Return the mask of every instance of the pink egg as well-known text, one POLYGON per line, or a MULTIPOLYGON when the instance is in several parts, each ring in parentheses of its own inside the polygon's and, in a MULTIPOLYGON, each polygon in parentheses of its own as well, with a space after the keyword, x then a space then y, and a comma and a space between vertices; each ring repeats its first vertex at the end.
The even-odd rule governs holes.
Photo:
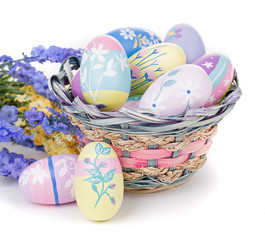
POLYGON ((71 86, 72 88, 72 92, 75 97, 77 97, 77 96, 85 103, 86 103, 85 98, 84 100, 83 94, 81 89, 80 76, 80 68, 72 80, 71 86))
POLYGON ((47 205, 57 205, 71 202, 75 201, 74 188, 74 176, 75 168, 78 157, 78 155, 68 154, 63 154, 61 155, 51 156, 35 162, 27 167, 21 174, 19 178, 19 188, 23 196, 28 200, 35 203, 47 205))
POLYGON ((140 101, 139 108, 146 109, 150 111, 155 115, 163 117, 183 115, 187 110, 197 108, 204 106, 210 95, 212 91, 212 86, 210 78, 202 68, 196 65, 191 64, 187 64, 175 68, 166 73, 154 82, 151 85, 147 90, 142 97, 140 101))

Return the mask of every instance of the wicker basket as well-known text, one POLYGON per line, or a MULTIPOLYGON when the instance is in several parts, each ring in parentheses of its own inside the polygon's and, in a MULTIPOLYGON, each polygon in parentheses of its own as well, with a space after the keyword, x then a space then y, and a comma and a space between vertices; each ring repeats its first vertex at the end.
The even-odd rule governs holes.
POLYGON ((84 104, 78 97, 74 98, 69 87, 69 83, 72 79, 72 71, 76 70, 80 67, 80 63, 78 59, 74 57, 69 57, 62 65, 59 74, 52 77, 49 81, 49 86, 51 90, 62 102, 62 107, 69 116, 73 125, 77 125, 82 131, 85 137, 79 140, 80 146, 80 151, 88 142, 97 141, 104 141, 110 144, 116 152, 118 156, 123 169, 125 191, 145 193, 166 189, 177 186, 185 182, 204 165, 206 159, 206 155, 210 148, 212 143, 212 138, 215 136, 218 122, 231 111, 241 95, 241 91, 239 87, 236 72, 230 88, 223 100, 217 105, 206 108, 192 109, 181 117, 171 117, 165 118, 157 117, 147 112, 140 110, 133 110, 122 107, 117 112, 100 112, 100 106, 84 104))

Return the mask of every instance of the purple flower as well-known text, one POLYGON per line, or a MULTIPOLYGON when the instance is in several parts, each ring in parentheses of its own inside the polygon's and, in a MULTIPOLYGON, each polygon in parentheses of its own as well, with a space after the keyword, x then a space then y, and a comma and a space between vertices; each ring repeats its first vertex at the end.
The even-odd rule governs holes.
POLYGON ((55 46, 50 46, 48 50, 48 54, 49 58, 52 63, 55 62, 62 62, 62 58, 63 52, 62 48, 55 46))
POLYGON ((112 184, 110 185, 109 186, 110 189, 115 189, 116 185, 117 184, 112 184))
POLYGON ((50 123, 47 117, 44 117, 42 122, 41 125, 41 126, 47 135, 49 135, 54 132, 54 129, 52 125, 50 125, 50 123))
POLYGON ((68 126, 63 123, 60 123, 54 122, 54 130, 57 131, 61 132, 66 135, 67 134, 68 126))
POLYGON ((33 138, 33 134, 32 136, 27 136, 29 137, 25 139, 25 137, 21 136, 17 136, 14 140, 15 143, 31 148, 35 147, 34 146, 34 144, 31 138, 33 138))
POLYGON ((0 62, 11 62, 14 60, 12 58, 6 55, 4 55, 0 57, 0 62))
POLYGON ((42 63, 46 61, 47 60, 48 60, 47 52, 45 48, 43 48, 45 47, 41 45, 37 47, 33 47, 31 53, 31 57, 35 58, 38 61, 42 63))
POLYGON ((115 205, 115 198, 113 197, 110 198, 112 204, 115 205))
POLYGON ((11 76, 13 76, 14 75, 16 70, 17 70, 18 64, 17 62, 10 67, 9 68, 8 74, 11 76))
POLYGON ((1 108, 0 116, 0 120, 1 119, 9 123, 13 123, 17 121, 18 119, 18 115, 17 117, 18 111, 18 110, 15 106, 11 106, 5 105, 1 108))
POLYGON ((11 174, 14 179, 18 179, 23 170, 29 165, 27 164, 25 159, 24 159, 23 155, 17 155, 15 159, 14 159, 12 164, 10 164, 10 170, 11 174))
POLYGON ((10 174, 9 168, 9 164, 10 158, 8 154, 10 153, 8 151, 5 147, 0 153, 0 175, 7 176, 10 174))
POLYGON ((52 108, 50 107, 46 107, 52 114, 56 116, 60 116, 60 113, 56 111, 52 108))
POLYGON ((38 111, 36 107, 31 108, 29 111, 27 109, 24 114, 24 116, 28 119, 29 123, 33 126, 31 127, 35 127, 40 124, 41 124, 42 121, 45 115, 44 112, 40 111, 38 111))
POLYGON ((14 179, 18 179, 23 170, 29 165, 36 161, 35 159, 25 159, 23 155, 21 154, 17 154, 13 152, 9 153, 8 149, 5 148, 4 147, 0 153, 0 175, 7 177, 8 176, 11 174, 11 175, 14 179))
POLYGON ((11 136, 10 136, 8 131, 5 129, 1 129, 0 127, 0 142, 9 142, 11 140, 11 136))
POLYGON ((12 139, 14 140, 16 138, 25 138, 29 136, 25 135, 24 136, 24 131, 23 129, 6 122, 1 119, 0 120, 0 142, 8 142, 12 139))

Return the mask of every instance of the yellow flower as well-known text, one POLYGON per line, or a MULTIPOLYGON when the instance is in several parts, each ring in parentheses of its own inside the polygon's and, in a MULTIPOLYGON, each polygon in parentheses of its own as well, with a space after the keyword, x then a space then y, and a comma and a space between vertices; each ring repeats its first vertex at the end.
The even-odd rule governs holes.
POLYGON ((23 106, 19 108, 18 107, 19 112, 25 112, 27 109, 28 111, 28 107, 24 106, 23 106))
MULTIPOLYGON (((44 144, 44 148, 48 155, 52 155, 67 154, 79 154, 79 152, 75 143, 75 142, 70 143, 67 141, 63 140, 60 142, 55 140, 54 135, 55 134, 51 134, 46 140, 44 144)), ((58 134, 57 132, 56 134, 58 134)), ((61 134, 60 132, 59 134, 61 134)))
POLYGON ((38 125, 36 128, 32 129, 30 129, 30 135, 34 134, 34 139, 33 141, 35 145, 39 146, 44 145, 45 139, 46 141, 47 136, 45 132, 41 127, 41 125, 38 125))
POLYGON ((16 123, 15 121, 15 126, 20 127, 22 127, 26 125, 26 124, 25 120, 24 120, 20 118, 19 117, 16 123))
POLYGON ((17 95, 15 99, 15 101, 22 102, 20 103, 27 102, 28 102, 32 100, 32 96, 30 96, 25 94, 23 95, 17 95))
POLYGON ((22 87, 19 89, 19 90, 29 94, 31 93, 35 93, 35 92, 34 88, 30 85, 26 85, 22 87))

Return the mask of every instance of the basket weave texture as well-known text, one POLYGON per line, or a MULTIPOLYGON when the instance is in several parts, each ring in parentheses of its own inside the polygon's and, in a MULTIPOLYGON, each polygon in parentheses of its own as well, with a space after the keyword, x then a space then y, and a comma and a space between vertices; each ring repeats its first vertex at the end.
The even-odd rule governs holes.
POLYGON ((103 141, 109 143, 117 153, 123 170, 124 182, 125 190, 142 193, 157 191, 177 186, 185 182, 205 164, 206 156, 212 144, 212 139, 216 133, 218 123, 231 111, 241 95, 241 91, 239 87, 236 72, 230 88, 223 100, 217 105, 206 108, 192 109, 186 112, 185 116, 161 118, 143 110, 133 110, 122 107, 117 112, 100 112, 100 106, 84 104, 78 97, 74 98, 69 87, 73 75, 71 71, 76 70, 80 67, 80 63, 78 59, 74 57, 69 57, 62 65, 59 74, 52 77, 49 81, 49 86, 51 90, 62 102, 62 107, 69 116, 73 125, 77 125, 84 134, 84 138, 79 139, 80 149, 90 142, 95 141, 103 141))

